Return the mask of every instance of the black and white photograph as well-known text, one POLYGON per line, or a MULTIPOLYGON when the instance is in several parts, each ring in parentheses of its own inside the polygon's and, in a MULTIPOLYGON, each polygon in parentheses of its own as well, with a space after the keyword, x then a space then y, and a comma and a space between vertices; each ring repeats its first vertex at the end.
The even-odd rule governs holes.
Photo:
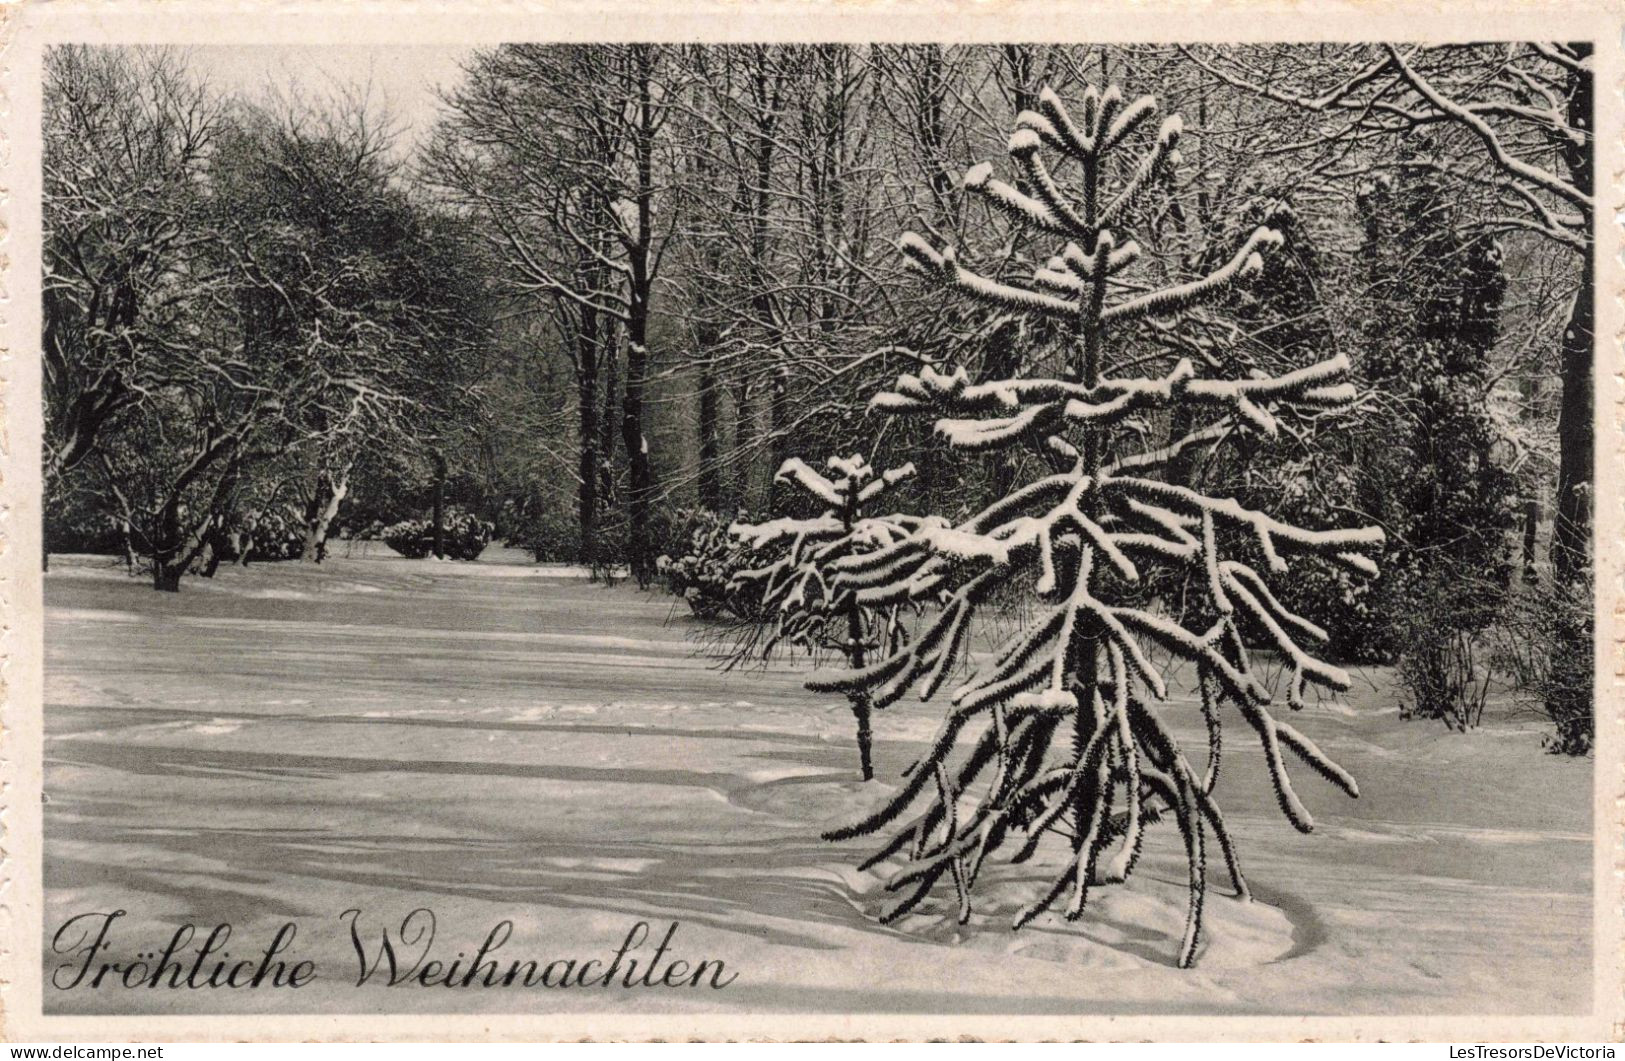
POLYGON ((10 350, 40 420, 10 458, 38 469, 38 498, 9 509, 14 569, 41 586, 39 703, 13 696, 6 710, 34 715, 38 815, 37 889, 19 964, 37 982, 39 1018, 352 1015, 596 1016, 878 1018, 1594 1017, 1620 943, 1597 933, 1610 904, 1619 767, 1599 751, 1616 663, 1599 657, 1597 462, 1618 450, 1610 318, 1619 235, 1597 132, 1618 37, 1536 39, 1463 17, 1450 37, 1264 41, 1092 40, 1085 21, 1000 40, 715 40, 515 36, 475 43, 59 38, 37 47, 37 157, 38 257, 14 254, 8 298, 38 307, 36 347, 10 350))

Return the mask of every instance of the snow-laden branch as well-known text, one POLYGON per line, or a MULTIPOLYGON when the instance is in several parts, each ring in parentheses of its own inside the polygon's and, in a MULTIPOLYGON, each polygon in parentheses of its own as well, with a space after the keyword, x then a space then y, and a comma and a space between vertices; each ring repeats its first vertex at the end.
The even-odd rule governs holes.
POLYGON ((1235 380, 1199 379, 1192 361, 1183 358, 1161 378, 1103 379, 1092 387, 1061 380, 1004 381, 971 386, 962 369, 949 374, 926 368, 920 375, 902 374, 893 390, 879 393, 871 400, 870 409, 892 413, 996 413, 988 418, 945 417, 937 422, 936 431, 957 448, 988 449, 1045 435, 1064 421, 1076 425, 1113 425, 1147 409, 1161 408, 1182 400, 1228 407, 1238 420, 1245 420, 1270 437, 1278 432, 1278 421, 1267 406, 1282 403, 1319 409, 1335 408, 1353 401, 1357 393, 1347 378, 1351 365, 1343 354, 1280 376, 1235 380))
POLYGON ((1150 316, 1165 316, 1189 307, 1213 296, 1241 277, 1259 273, 1263 267, 1263 253, 1280 247, 1284 239, 1278 231, 1259 226, 1227 264, 1202 279, 1152 292, 1106 308, 1101 316, 1105 322, 1127 322, 1150 316))
POLYGON ((1551 172, 1519 158, 1508 151, 1495 131, 1480 117, 1440 92, 1429 80, 1413 68, 1393 44, 1384 44, 1385 49, 1395 67, 1409 84, 1431 105, 1470 129, 1485 146, 1492 159, 1500 168, 1517 177, 1524 179, 1572 203, 1581 209, 1585 217, 1590 217, 1594 208, 1594 199, 1575 185, 1558 177, 1551 172))
POLYGON ((990 280, 959 265, 953 247, 938 252, 913 232, 903 234, 899 243, 900 249, 928 275, 940 283, 951 285, 972 296, 1005 309, 1017 311, 1036 311, 1057 319, 1067 320, 1075 318, 1080 312, 1079 305, 1059 298, 990 280))

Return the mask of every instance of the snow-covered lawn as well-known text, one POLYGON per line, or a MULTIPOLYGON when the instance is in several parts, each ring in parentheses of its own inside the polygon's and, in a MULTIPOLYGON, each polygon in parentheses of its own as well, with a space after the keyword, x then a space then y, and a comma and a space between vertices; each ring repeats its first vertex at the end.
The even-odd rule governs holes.
MULTIPOLYGON (((851 869, 867 845, 823 843, 817 834, 879 800, 883 786, 857 784, 850 715, 843 702, 806 693, 792 668, 723 674, 692 653, 695 624, 669 596, 601 586, 505 552, 474 565, 342 555, 322 565, 262 564, 160 595, 101 558, 54 558, 46 583, 46 935, 73 913, 126 909, 121 938, 162 944, 180 923, 230 922, 245 951, 295 920, 297 956, 316 959, 321 978, 299 991, 49 990, 47 1011, 665 1011, 1000 1013, 1530 1013, 1587 1011, 1591 988, 1591 764, 1544 755, 1533 723, 1497 717, 1468 737, 1401 719, 1383 673, 1358 685, 1347 706, 1310 708, 1295 723, 1356 775, 1363 795, 1352 802, 1300 768, 1297 788, 1320 825, 1312 836, 1297 835, 1279 813, 1243 726, 1231 730, 1219 792, 1259 903, 1227 899, 1222 864, 1211 867, 1206 945, 1194 971, 1172 967, 1184 916, 1183 853, 1172 829, 1156 829, 1132 885, 1097 891, 1082 922, 1046 918, 1015 934, 1007 923, 1045 867, 995 869, 970 927, 944 914, 946 898, 894 928, 876 924, 878 881, 851 869), (423 905, 438 915, 437 958, 472 951, 499 921, 516 925, 502 958, 608 958, 635 922, 680 923, 672 952, 682 960, 721 959, 739 978, 723 990, 360 988, 343 911, 357 907, 374 934, 423 905)), ((905 700, 876 718, 877 773, 894 780, 936 725, 938 708, 905 700)))

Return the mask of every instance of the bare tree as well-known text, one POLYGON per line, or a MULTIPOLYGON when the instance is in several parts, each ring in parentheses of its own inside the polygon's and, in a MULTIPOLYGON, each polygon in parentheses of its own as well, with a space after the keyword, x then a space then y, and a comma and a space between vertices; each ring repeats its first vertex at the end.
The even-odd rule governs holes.
POLYGON ((428 175, 485 224, 513 291, 546 299, 560 338, 567 343, 578 386, 579 505, 583 554, 590 556, 608 456, 599 389, 613 393, 614 351, 624 333, 625 379, 618 425, 630 472, 629 508, 633 570, 642 583, 652 576, 651 507, 657 486, 645 421, 645 395, 650 374, 649 326, 661 262, 675 222, 674 196, 664 180, 669 160, 663 157, 666 126, 675 112, 672 78, 679 75, 669 49, 652 46, 513 46, 480 53, 469 63, 467 83, 449 101, 454 112, 431 151, 428 175))
POLYGON ((161 367, 196 356, 185 327, 187 309, 209 281, 201 253, 211 237, 201 185, 203 168, 223 117, 220 103, 186 74, 182 55, 166 49, 122 49, 64 46, 47 50, 43 130, 43 369, 46 400, 44 478, 47 498, 55 492, 59 480, 93 455, 109 423, 158 387, 161 367))

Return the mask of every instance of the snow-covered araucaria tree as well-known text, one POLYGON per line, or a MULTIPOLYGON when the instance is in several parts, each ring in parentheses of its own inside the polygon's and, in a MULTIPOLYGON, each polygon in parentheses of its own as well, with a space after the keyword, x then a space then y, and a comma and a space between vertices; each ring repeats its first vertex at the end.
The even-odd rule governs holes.
POLYGON ((887 887, 901 894, 887 920, 915 908, 945 876, 953 880, 961 921, 970 917, 972 887, 987 857, 1005 850, 1021 863, 1056 842, 1065 856, 1049 882, 1016 919, 1017 928, 1060 903, 1069 919, 1081 915, 1094 885, 1124 882, 1135 866, 1147 824, 1173 818, 1189 865, 1189 908, 1178 964, 1193 962, 1200 934, 1209 836, 1218 844, 1238 896, 1249 895, 1215 796, 1223 708, 1235 709, 1259 738, 1278 802, 1292 824, 1306 833, 1313 823, 1287 776, 1288 752, 1350 796, 1356 781, 1303 734, 1271 713, 1272 695, 1249 660, 1254 646, 1279 654, 1289 707, 1303 706, 1309 686, 1346 690, 1349 676, 1302 647, 1326 636, 1316 625, 1284 608, 1267 584, 1300 557, 1320 556, 1369 577, 1382 534, 1375 528, 1308 530, 1160 477, 1164 464, 1191 448, 1216 446, 1243 430, 1271 438, 1355 397, 1342 355, 1276 376, 1221 378, 1208 365, 1180 359, 1159 376, 1116 375, 1114 366, 1145 365, 1143 349, 1115 356, 1113 338, 1154 322, 1162 330, 1258 271, 1281 237, 1267 226, 1256 229, 1230 260, 1205 277, 1167 287, 1136 265, 1142 249, 1122 233, 1169 185, 1182 123, 1174 116, 1146 135, 1158 103, 1148 96, 1128 104, 1116 87, 1086 92, 1076 119, 1050 89, 1018 117, 1008 148, 1020 186, 997 180, 986 162, 965 174, 965 187, 1028 226, 1058 238, 1061 248, 1021 287, 983 277, 911 233, 900 247, 943 292, 1046 318, 1071 330, 1061 364, 973 385, 962 370, 903 375, 870 406, 888 414, 935 416, 937 436, 959 451, 1028 447, 1048 461, 1050 471, 953 527, 929 519, 895 541, 836 560, 830 589, 872 608, 928 600, 942 605, 907 644, 854 670, 823 675, 815 687, 863 694, 874 709, 885 708, 917 683, 922 699, 936 695, 963 658, 973 617, 994 595, 1024 594, 1037 610, 994 654, 974 658, 934 739, 892 799, 862 821, 827 834, 833 840, 890 832, 865 867, 901 856, 887 887), (1209 749, 1200 769, 1181 747, 1168 717, 1175 702, 1159 653, 1194 670, 1209 749), (1162 606, 1139 588, 1159 564, 1196 574, 1183 601, 1162 606), (1176 406, 1194 411, 1189 432, 1165 445, 1142 449, 1147 417, 1176 406))
MULTIPOLYGON (((870 660, 894 648, 901 633, 896 605, 876 609, 868 607, 859 594, 832 584, 831 577, 841 559, 897 544, 922 527, 924 520, 904 515, 867 516, 872 503, 915 473, 911 463, 879 474, 860 454, 848 458, 832 457, 826 463, 835 476, 827 477, 795 457, 784 461, 777 474, 777 482, 796 487, 823 507, 819 515, 811 518, 780 518, 757 524, 734 524, 729 534, 754 550, 784 549, 770 564, 737 574, 736 583, 759 585, 764 606, 773 616, 774 631, 766 650, 783 641, 813 651, 836 650, 852 670, 861 672, 870 660)), ((861 776, 866 781, 873 779, 870 695, 862 686, 845 689, 856 720, 861 776)))

